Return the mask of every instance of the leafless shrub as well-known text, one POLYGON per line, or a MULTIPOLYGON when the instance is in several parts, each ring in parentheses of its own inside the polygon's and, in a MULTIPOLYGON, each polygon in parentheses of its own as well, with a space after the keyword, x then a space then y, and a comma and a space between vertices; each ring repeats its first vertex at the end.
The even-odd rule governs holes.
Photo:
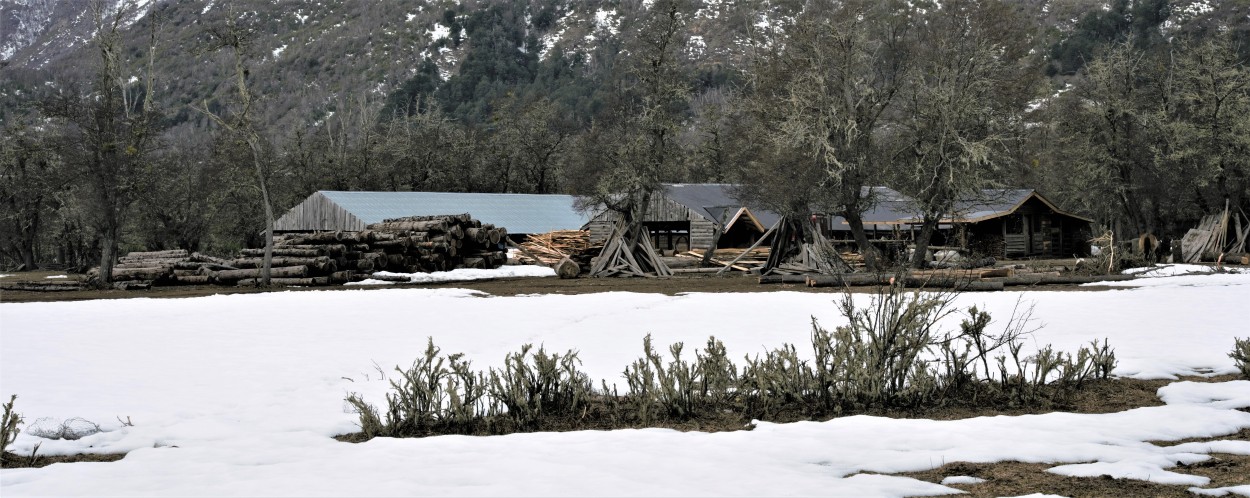
POLYGON ((69 440, 77 440, 98 433, 102 431, 99 425, 95 423, 80 417, 76 417, 59 421, 51 417, 39 418, 27 427, 27 432, 33 436, 56 440, 60 439, 69 440))
POLYGON ((17 427, 24 422, 23 417, 19 414, 13 411, 16 395, 11 395, 10 401, 3 404, 3 415, 0 419, 0 458, 3 458, 3 454, 7 451, 9 445, 13 443, 17 436, 22 431, 17 427))
POLYGON ((1250 379, 1250 338, 1236 338, 1233 350, 1227 355, 1234 360, 1243 377, 1250 379))
MULTIPOLYGON (((848 324, 827 331, 813 317, 811 339, 813 359, 806 359, 792 343, 749 357, 740 370, 721 342, 710 336, 704 351, 695 350, 693 361, 686 359, 684 343, 670 344, 668 356, 658 353, 649 334, 643 340, 643 356, 624 368, 625 393, 604 381, 598 391, 581 368, 576 351, 553 355, 527 344, 519 352, 506 355, 503 368, 479 372, 460 354, 443 356, 430 340, 424 355, 392 380, 385 417, 356 393, 345 400, 359 415, 364 436, 416 436, 441 433, 486 434, 573 427, 587 421, 613 427, 694 421, 733 412, 749 418, 816 417, 873 409, 907 409, 951 403, 1006 402, 1015 405, 1035 403, 1056 392, 1081 387, 1088 380, 1108 378, 1116 364, 1115 355, 1106 340, 1080 348, 1074 355, 1046 346, 1026 357, 1022 339, 1036 329, 1031 307, 1019 302, 996 333, 991 315, 975 307, 968 308, 958 330, 942 331, 940 322, 957 312, 953 292, 916 292, 892 285, 873 296, 867 306, 856 306, 848 293, 838 305, 848 324), (997 370, 991 370, 991 355, 997 360, 997 370)), ((1250 340, 1241 340, 1242 356, 1250 356, 1250 340)))

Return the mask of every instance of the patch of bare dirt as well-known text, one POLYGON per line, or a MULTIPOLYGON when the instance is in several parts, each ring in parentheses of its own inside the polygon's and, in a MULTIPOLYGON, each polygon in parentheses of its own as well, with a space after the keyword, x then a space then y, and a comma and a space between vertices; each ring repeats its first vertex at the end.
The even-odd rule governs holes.
POLYGON ((112 462, 120 460, 126 455, 122 454, 82 454, 58 456, 28 455, 19 455, 9 452, 5 452, 0 460, 0 468, 39 468, 58 463, 93 462, 112 462))
MULTIPOLYGON (((1169 485, 1131 479, 1117 479, 1106 476, 1096 477, 1071 477, 1045 472, 1058 464, 1044 464, 1013 462, 983 463, 953 462, 931 470, 899 474, 925 481, 937 483, 950 476, 969 476, 987 480, 978 484, 955 484, 947 486, 967 492, 967 496, 978 497, 1017 496, 1038 493, 1058 495, 1075 498, 1084 497, 1136 496, 1147 497, 1194 497, 1186 485, 1169 485)), ((1219 453, 1211 453, 1208 460, 1186 465, 1178 465, 1169 470, 1180 473, 1205 477, 1211 481, 1202 488, 1217 488, 1250 484, 1250 456, 1219 453)), ((1250 441, 1250 429, 1244 429, 1234 434, 1208 438, 1195 438, 1165 442, 1151 442, 1158 446, 1167 447, 1185 443, 1230 440, 1250 441)), ((1213 382, 1236 380, 1236 375, 1211 378, 1188 378, 1183 380, 1213 382)), ((1112 385, 1102 390, 1106 395, 1123 381, 1112 381, 1112 385)), ((1122 402, 1141 397, 1137 394, 1119 398, 1122 402)), ((1161 387, 1171 381, 1143 381, 1158 382, 1161 387)), ((1098 394, 1091 392, 1089 398, 1096 399, 1098 394)))
MULTIPOLYGON (((87 290, 56 292, 40 292, 9 290, 0 290, 0 302, 51 302, 105 299, 147 298, 180 298, 263 292, 310 291, 363 291, 400 288, 458 288, 475 290, 495 296, 510 296, 534 294, 556 294, 567 295, 609 292, 628 292, 673 295, 684 293, 802 292, 836 295, 842 292, 841 288, 814 288, 799 284, 758 284, 758 276, 741 274, 719 276, 711 275, 678 276, 662 278, 598 278, 584 277, 575 279, 541 278, 517 278, 424 284, 404 284, 372 286, 281 287, 267 290, 250 287, 200 286, 175 286, 155 287, 145 290, 87 290)), ((1103 286, 1048 285, 1043 287, 1013 287, 1012 290, 1081 291, 1104 291, 1114 288, 1103 286)), ((852 292, 876 292, 876 287, 853 287, 852 292)), ((7 276, 0 283, 19 281, 7 276)))

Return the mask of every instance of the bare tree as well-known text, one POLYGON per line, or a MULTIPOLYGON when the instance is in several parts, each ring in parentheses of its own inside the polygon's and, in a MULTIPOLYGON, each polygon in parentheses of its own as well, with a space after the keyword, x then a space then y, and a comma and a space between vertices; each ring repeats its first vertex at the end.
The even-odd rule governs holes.
POLYGON ((894 143, 898 148, 895 156, 896 186, 914 200, 922 221, 911 266, 924 267, 928 246, 940 222, 952 215, 958 203, 977 200, 985 188, 998 185, 997 170, 1009 156, 1006 152, 1018 135, 1013 128, 1021 126, 1025 103, 1035 94, 1038 70, 1029 64, 1030 30, 1015 7, 998 0, 958 0, 926 3, 923 17, 918 20, 914 58, 916 65, 904 86, 894 143))
POLYGON ((233 64, 233 78, 236 101, 232 114, 227 117, 222 117, 210 110, 207 99, 194 108, 229 132, 238 136, 249 148, 266 221, 265 246, 260 285, 265 287, 269 286, 272 263, 274 218, 268 183, 268 173, 262 161, 263 143, 254 114, 258 99, 250 90, 247 81, 250 72, 245 64, 254 30, 240 21, 240 15, 235 13, 234 4, 229 3, 223 26, 210 26, 207 30, 209 52, 228 50, 233 64))
POLYGON ((126 211, 142 191, 149 155, 158 145, 156 138, 159 113, 154 104, 155 89, 153 63, 157 55, 158 23, 156 18, 148 20, 150 29, 142 87, 136 89, 125 65, 122 31, 139 8, 135 1, 126 1, 116 5, 105 1, 93 1, 90 8, 97 31, 93 40, 99 54, 98 66, 89 90, 80 92, 76 85, 65 85, 54 96, 41 104, 43 113, 66 124, 67 154, 72 165, 83 168, 84 179, 89 186, 94 206, 92 221, 101 239, 101 249, 98 282, 101 286, 111 285, 113 268, 126 211), (141 89, 142 101, 138 98, 141 89))
MULTIPOLYGON (((651 237, 641 221, 662 181, 678 176, 682 164, 679 140, 682 117, 690 92, 681 57, 688 38, 687 26, 694 15, 696 4, 689 0, 656 0, 641 15, 637 27, 626 44, 624 90, 617 96, 620 100, 611 115, 594 123, 578 142, 580 163, 571 176, 575 189, 586 195, 592 203, 603 206, 618 216, 625 251, 636 255, 630 259, 646 258, 651 237)), ((654 271, 665 273, 669 270, 656 258, 654 271)))
POLYGON ((869 268, 876 268, 876 252, 864 232, 862 213, 872 206, 872 188, 885 180, 878 141, 901 87, 908 80, 913 54, 911 34, 915 13, 909 2, 851 1, 822 8, 807 9, 787 30, 783 42, 768 44, 775 50, 764 57, 755 76, 756 92, 753 105, 766 145, 778 151, 789 150, 774 158, 787 160, 782 169, 810 169, 803 183, 793 182, 792 175, 756 174, 754 166, 743 176, 744 192, 762 194, 761 202, 789 215, 805 217, 815 210, 841 215, 847 222, 869 268))

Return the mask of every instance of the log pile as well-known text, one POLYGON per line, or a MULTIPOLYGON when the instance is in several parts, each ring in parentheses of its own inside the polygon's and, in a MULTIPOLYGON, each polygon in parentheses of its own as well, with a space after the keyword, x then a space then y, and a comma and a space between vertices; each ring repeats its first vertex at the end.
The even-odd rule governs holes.
MULTIPOLYGON (((458 268, 493 269, 505 264, 507 256, 503 248, 507 235, 506 229, 474 220, 469 214, 390 219, 368 226, 367 230, 351 232, 343 231, 280 235, 275 238, 270 273, 270 284, 289 286, 312 286, 337 284, 367 279, 375 271, 406 273, 442 271, 458 268)), ((143 288, 150 285, 206 284, 252 286, 260 284, 265 249, 244 249, 237 258, 226 260, 180 250, 131 253, 120 259, 113 271, 113 281, 128 288, 143 288)))
MULTIPOLYGON (((325 232, 287 235, 275 243, 275 268, 279 254, 294 263, 309 267, 315 273, 349 272, 366 275, 378 271, 401 273, 415 273, 452 270, 458 268, 494 269, 504 264, 508 258, 503 248, 508 233, 505 228, 482 223, 468 214, 396 218, 369 225, 366 230, 354 232, 325 232)), ((261 250, 250 250, 246 256, 261 250)))
MULTIPOLYGON (((131 252, 120 258, 112 271, 113 282, 117 288, 140 289, 153 285, 186 285, 210 283, 210 272, 223 269, 233 269, 225 260, 197 252, 191 253, 185 250, 167 250, 163 251, 131 252)), ((94 268, 86 274, 89 281, 97 279, 99 268, 94 268)))

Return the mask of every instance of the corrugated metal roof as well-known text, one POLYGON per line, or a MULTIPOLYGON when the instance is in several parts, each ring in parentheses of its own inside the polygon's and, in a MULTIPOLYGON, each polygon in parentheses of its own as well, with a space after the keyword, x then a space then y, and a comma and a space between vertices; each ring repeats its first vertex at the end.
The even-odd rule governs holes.
MULTIPOLYGON (((868 197, 873 204, 872 208, 864 212, 861 218, 868 229, 875 229, 870 225, 896 223, 900 220, 910 219, 918 216, 919 212, 908 197, 890 188, 889 187, 865 187, 868 197)), ((834 230, 849 230, 849 226, 842 217, 833 217, 830 224, 834 230)))
POLYGON ((418 192, 372 192, 320 191, 324 196, 367 224, 380 222, 386 219, 405 217, 469 213, 477 220, 506 228, 510 233, 529 234, 581 228, 592 217, 575 209, 576 197, 567 195, 418 192))
POLYGON ((722 218, 733 216, 740 208, 745 206, 766 229, 774 224, 781 216, 776 213, 754 206, 748 206, 736 199, 732 190, 737 185, 729 184, 664 184, 663 187, 668 198, 691 209, 710 220, 719 223, 730 221, 722 218))
MULTIPOLYGON (((1031 197, 1036 197, 1057 213, 1087 221, 1091 220, 1059 209, 1033 189, 983 189, 978 198, 957 202, 949 215, 942 220, 944 225, 951 223, 974 223, 1011 214, 1031 197)), ((871 187, 875 202, 873 208, 865 212, 862 219, 868 229, 874 229, 873 225, 886 225, 913 224, 921 222, 921 214, 914 204, 907 196, 886 187, 871 187)), ((831 220, 831 227, 835 230, 850 230, 843 217, 836 217, 831 220)), ((885 229, 879 226, 875 229, 885 229)))

